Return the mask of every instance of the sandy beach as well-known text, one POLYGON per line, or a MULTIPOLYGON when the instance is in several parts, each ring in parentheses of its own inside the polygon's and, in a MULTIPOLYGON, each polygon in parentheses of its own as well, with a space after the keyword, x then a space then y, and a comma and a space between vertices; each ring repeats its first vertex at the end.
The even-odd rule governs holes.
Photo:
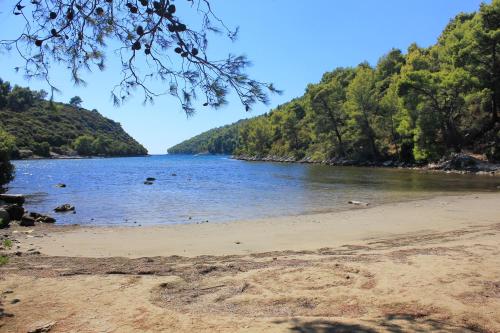
POLYGON ((9 263, 0 268, 1 315, 0 331, 7 332, 361 332, 500 332, 500 192, 443 197, 363 208, 341 212, 244 221, 149 227, 79 227, 38 226, 30 228, 13 227, 0 231, 1 235, 15 241, 9 252, 9 263))

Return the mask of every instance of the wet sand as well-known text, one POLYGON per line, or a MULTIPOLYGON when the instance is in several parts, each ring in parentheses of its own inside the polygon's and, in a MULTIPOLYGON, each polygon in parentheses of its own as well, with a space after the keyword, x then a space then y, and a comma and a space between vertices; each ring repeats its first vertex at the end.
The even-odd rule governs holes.
POLYGON ((252 332, 500 332, 500 193, 492 193, 429 199, 333 213, 216 224, 211 223, 162 227, 96 228, 76 227, 55 227, 13 228, 3 232, 16 241, 9 253, 9 263, 0 268, 1 315, 0 332, 24 332, 46 326, 53 332, 252 332))

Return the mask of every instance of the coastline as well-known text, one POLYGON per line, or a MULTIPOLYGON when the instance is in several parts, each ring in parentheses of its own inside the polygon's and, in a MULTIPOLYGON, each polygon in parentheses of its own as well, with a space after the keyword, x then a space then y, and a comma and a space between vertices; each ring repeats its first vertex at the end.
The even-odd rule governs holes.
POLYGON ((334 159, 322 161, 317 161, 310 158, 296 159, 293 157, 282 157, 269 155, 264 157, 240 155, 232 155, 231 158, 244 161, 253 162, 297 163, 308 164, 317 164, 333 166, 371 167, 376 168, 402 169, 417 170, 428 172, 436 172, 460 174, 472 174, 481 175, 500 176, 500 164, 487 162, 479 160, 472 156, 464 154, 458 154, 449 158, 436 163, 423 164, 399 162, 391 160, 375 162, 376 161, 359 161, 344 159, 334 159))
POLYGON ((195 331, 292 333, 303 332, 498 332, 500 328, 500 192, 443 197, 385 205, 342 212, 214 224, 210 223, 156 227, 104 227, 56 226, 14 227, 0 231, 3 238, 11 239, 14 245, 7 253, 9 262, 0 267, 1 312, 0 329, 10 332, 191 332, 195 331))
MULTIPOLYGON (((341 211, 226 222, 153 226, 47 226, 47 237, 36 237, 31 240, 29 247, 35 248, 43 254, 59 256, 94 257, 108 257, 116 256, 132 258, 154 256, 170 256, 175 255, 191 257, 206 255, 233 255, 290 250, 294 251, 319 249, 358 243, 373 237, 388 237, 394 234, 418 232, 425 230, 440 231, 469 226, 474 219, 500 222, 500 192, 474 194, 442 196, 431 198, 383 204, 371 207, 362 207, 341 211)), ((35 233, 38 227, 33 227, 35 233)))
POLYGON ((11 159, 11 161, 38 160, 72 160, 89 159, 93 159, 116 158, 139 157, 149 157, 153 155, 147 154, 145 155, 129 155, 123 156, 125 155, 113 156, 93 156, 71 155, 60 155, 47 157, 39 156, 35 156, 27 158, 23 158, 11 159))

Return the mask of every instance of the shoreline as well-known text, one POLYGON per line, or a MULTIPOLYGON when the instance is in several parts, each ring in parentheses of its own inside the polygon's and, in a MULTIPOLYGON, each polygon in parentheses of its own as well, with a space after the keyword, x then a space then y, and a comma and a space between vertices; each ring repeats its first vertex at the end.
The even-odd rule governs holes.
POLYGON ((241 155, 231 155, 231 158, 238 160, 250 162, 294 163, 305 164, 314 164, 332 166, 364 167, 369 168, 399 169, 408 170, 414 170, 428 172, 481 175, 500 176, 500 164, 488 162, 480 161, 469 155, 458 154, 458 162, 454 157, 440 162, 424 164, 398 162, 393 160, 389 160, 384 162, 366 161, 360 161, 336 159, 321 161, 316 161, 306 157, 302 159, 298 160, 294 158, 271 156, 266 156, 262 157, 241 155), (458 163, 459 168, 452 165, 458 163), (460 161, 461 158, 466 160, 460 161), (466 165, 471 162, 471 165, 466 165))
POLYGON ((154 155, 146 154, 148 155, 136 155, 122 156, 124 155, 116 156, 87 156, 77 155, 73 156, 69 155, 63 155, 47 157, 40 156, 25 158, 11 159, 11 161, 25 161, 48 160, 74 160, 93 159, 97 159, 118 158, 141 157, 149 157, 154 155))
MULTIPOLYGON (((30 244, 43 254, 60 256, 107 257, 113 256, 130 257, 166 256, 177 255, 191 257, 203 255, 239 255, 253 253, 292 250, 314 250, 351 244, 356 244, 372 237, 388 237, 394 234, 413 233, 428 230, 442 231, 470 225, 474 219, 493 220, 500 224, 500 192, 461 195, 439 196, 431 198, 399 202, 332 212, 213 223, 199 223, 147 226, 107 226, 57 225, 32 227, 34 233, 45 233, 45 237, 32 237, 30 244)), ((16 227, 19 233, 23 232, 23 227, 16 227)))
POLYGON ((224 333, 361 332, 500 332, 500 192, 441 197, 343 212, 230 223, 133 228, 58 227, 54 226, 2 229, 0 235, 11 240, 14 246, 7 251, 8 262, 0 267, 0 330, 11 332, 180 332, 215 331, 224 333))

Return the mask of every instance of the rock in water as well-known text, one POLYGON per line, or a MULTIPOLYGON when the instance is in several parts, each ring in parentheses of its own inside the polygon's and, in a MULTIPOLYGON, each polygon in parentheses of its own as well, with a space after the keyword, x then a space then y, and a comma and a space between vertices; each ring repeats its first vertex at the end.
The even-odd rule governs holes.
POLYGON ((144 184, 147 185, 152 185, 155 184, 151 181, 145 181, 144 184))
POLYGON ((63 188, 67 187, 66 186, 66 184, 62 183, 60 183, 56 185, 56 187, 63 188))
POLYGON ((54 209, 55 212, 65 212, 74 211, 75 209, 75 207, 69 204, 64 204, 60 206, 59 206, 54 209))
POLYGON ((151 182, 156 180, 157 179, 153 177, 150 177, 146 178, 146 180, 147 181, 151 182))
POLYGON ((0 194, 0 201, 4 201, 5 203, 12 204, 17 204, 22 206, 23 205, 25 201, 25 197, 23 195, 17 194, 0 194))

